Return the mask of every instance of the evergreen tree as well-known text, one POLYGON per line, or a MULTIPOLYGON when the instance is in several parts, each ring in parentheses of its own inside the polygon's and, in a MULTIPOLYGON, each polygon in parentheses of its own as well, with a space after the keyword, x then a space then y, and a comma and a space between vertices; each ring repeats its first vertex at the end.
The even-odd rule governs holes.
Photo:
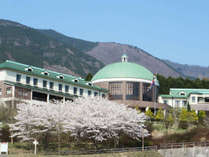
POLYGON ((88 73, 88 74, 85 79, 85 81, 91 81, 92 77, 93 77, 91 73, 88 73))

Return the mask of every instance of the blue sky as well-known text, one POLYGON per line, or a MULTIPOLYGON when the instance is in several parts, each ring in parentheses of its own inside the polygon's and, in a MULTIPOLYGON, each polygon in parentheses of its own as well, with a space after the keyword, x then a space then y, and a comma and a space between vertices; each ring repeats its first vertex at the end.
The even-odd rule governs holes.
POLYGON ((16 21, 35 28, 48 29, 53 29, 66 35, 91 41, 112 42, 116 42, 133 45, 141 48, 147 51, 151 54, 162 59, 167 59, 184 64, 192 64, 204 66, 209 66, 209 0, 177 0, 173 1, 163 0, 84 0, 2 0, 0 3, 0 18, 16 21))

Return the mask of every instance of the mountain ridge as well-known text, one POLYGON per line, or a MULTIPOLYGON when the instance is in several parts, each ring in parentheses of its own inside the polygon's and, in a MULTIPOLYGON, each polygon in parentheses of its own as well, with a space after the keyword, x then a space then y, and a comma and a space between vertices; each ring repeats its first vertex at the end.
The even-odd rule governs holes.
POLYGON ((118 62, 121 60, 120 58, 124 53, 128 55, 130 62, 134 62, 141 65, 145 67, 154 73, 158 73, 167 77, 171 76, 172 77, 209 77, 209 68, 205 67, 199 67, 199 74, 197 69, 196 71, 192 68, 198 69, 197 66, 188 66, 181 64, 175 63, 167 60, 163 60, 154 56, 140 48, 130 45, 126 44, 122 44, 114 42, 94 42, 76 38, 70 37, 51 29, 35 29, 31 27, 26 26, 19 23, 7 20, 0 20, 0 62, 8 59, 45 68, 59 72, 70 74, 77 75, 84 77, 89 73, 95 74, 97 71, 106 65, 114 62, 118 62))

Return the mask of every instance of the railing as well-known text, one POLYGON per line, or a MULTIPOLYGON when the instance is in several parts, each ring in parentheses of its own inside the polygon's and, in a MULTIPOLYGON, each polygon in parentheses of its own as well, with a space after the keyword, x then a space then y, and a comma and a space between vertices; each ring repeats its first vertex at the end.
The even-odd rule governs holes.
MULTIPOLYGON (((182 143, 168 143, 151 146, 139 147, 118 148, 106 149, 101 149, 95 150, 97 149, 85 150, 68 150, 62 151, 61 150, 60 155, 68 155, 70 154, 75 155, 79 155, 84 154, 82 155, 89 154, 97 154, 112 153, 116 153, 131 152, 135 152, 150 151, 155 152, 159 150, 170 149, 184 148, 201 147, 209 147, 209 142, 186 142, 182 143)), ((48 155, 57 155, 58 153, 59 152, 45 151, 43 152, 41 152, 41 154, 48 155)), ((16 152, 11 152, 8 154, 16 154, 16 152)), ((32 153, 32 150, 29 151, 25 153, 32 153)))

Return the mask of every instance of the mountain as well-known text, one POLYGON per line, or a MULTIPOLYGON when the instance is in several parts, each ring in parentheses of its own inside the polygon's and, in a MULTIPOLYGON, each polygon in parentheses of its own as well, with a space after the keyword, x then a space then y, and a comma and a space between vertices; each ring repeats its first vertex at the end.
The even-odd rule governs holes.
POLYGON ((50 34, 54 31, 48 30, 39 30, 28 27, 18 23, 6 20, 0 20, 0 63, 7 59, 13 60, 19 62, 53 70, 70 74, 84 76, 89 72, 94 73, 99 69, 105 65, 96 59, 83 52, 83 51, 87 51, 97 45, 97 43, 91 42, 87 42, 82 40, 69 38, 55 32, 54 32, 58 37, 62 36, 62 40, 58 40, 50 34))
POLYGON ((205 67, 196 65, 192 65, 182 64, 177 63, 167 60, 165 60, 166 63, 175 69, 180 73, 184 74, 185 76, 189 76, 193 78, 198 78, 202 79, 205 78, 209 78, 209 67, 205 67))
POLYGON ((185 76, 197 77, 200 76, 208 76, 207 68, 199 67, 200 74, 198 71, 191 72, 193 68, 189 66, 186 68, 187 65, 183 65, 162 60, 153 56, 147 52, 141 49, 134 46, 123 44, 111 42, 92 42, 74 38, 66 36, 60 33, 50 29, 46 30, 35 29, 12 21, 6 20, 0 20, 0 62, 8 59, 31 65, 37 66, 48 69, 60 72, 65 73, 82 76, 82 77, 86 76, 88 72, 94 74, 105 65, 115 62, 119 62, 121 60, 120 58, 124 53, 128 55, 130 61, 144 66, 154 73, 158 73, 167 77, 170 76, 174 77, 185 76))

